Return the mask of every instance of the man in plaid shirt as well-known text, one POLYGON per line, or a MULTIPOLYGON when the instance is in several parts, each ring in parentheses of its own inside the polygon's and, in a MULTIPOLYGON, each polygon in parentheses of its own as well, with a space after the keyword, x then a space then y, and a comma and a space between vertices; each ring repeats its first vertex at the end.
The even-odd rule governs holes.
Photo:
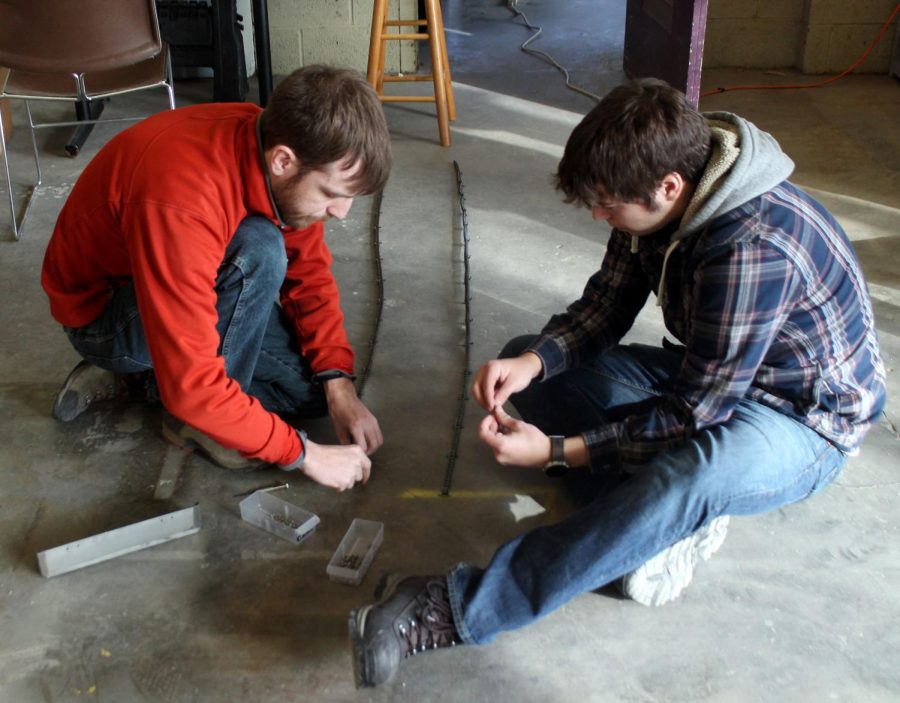
POLYGON ((584 205, 613 228, 601 269, 588 282, 581 298, 550 320, 539 335, 516 338, 477 374, 472 393, 488 414, 478 431, 501 464, 541 468, 552 477, 572 470, 586 506, 562 522, 527 532, 498 549, 486 569, 460 563, 447 576, 395 578, 383 585, 380 601, 351 615, 358 684, 375 685, 388 677, 408 651, 453 643, 484 644, 500 632, 527 625, 582 593, 616 581, 627 595, 645 605, 660 605, 677 597, 692 579, 695 562, 710 557, 725 539, 728 516, 761 513, 807 498, 832 482, 885 406, 885 377, 867 288, 848 237, 824 207, 787 180, 794 166, 772 137, 733 113, 698 114, 680 93, 661 81, 647 79, 618 86, 573 130, 558 168, 557 184, 568 202, 584 205), (652 291, 675 344, 664 340, 663 348, 620 344, 652 291), (502 408, 509 399, 524 420, 513 419, 502 408))

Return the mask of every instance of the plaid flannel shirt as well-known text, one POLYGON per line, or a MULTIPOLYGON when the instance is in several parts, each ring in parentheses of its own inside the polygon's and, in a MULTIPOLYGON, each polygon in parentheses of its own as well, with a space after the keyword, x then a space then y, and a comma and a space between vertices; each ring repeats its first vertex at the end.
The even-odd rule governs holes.
MULTIPOLYGON (((697 431, 728 421, 737 403, 746 397, 793 417, 847 452, 854 451, 885 405, 885 382, 868 291, 850 241, 831 215, 807 194, 787 182, 712 220, 705 228, 681 241, 667 261, 662 306, 666 327, 687 349, 674 386, 646 411, 583 433, 594 468, 644 462, 662 449, 679 445, 697 431)), ((658 293, 665 253, 675 227, 639 238, 639 252, 630 253, 631 236, 614 229, 601 269, 589 281, 582 296, 562 314, 553 316, 531 348, 544 362, 543 380, 588 361, 616 345, 629 330, 651 291, 658 293)))

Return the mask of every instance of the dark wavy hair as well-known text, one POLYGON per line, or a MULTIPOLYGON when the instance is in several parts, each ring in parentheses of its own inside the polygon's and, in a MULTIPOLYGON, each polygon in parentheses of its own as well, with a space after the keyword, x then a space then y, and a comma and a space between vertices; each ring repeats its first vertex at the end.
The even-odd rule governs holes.
POLYGON ((358 194, 369 194, 380 190, 388 180, 393 161, 389 133, 381 103, 375 92, 362 75, 354 71, 320 65, 311 65, 296 70, 277 85, 261 117, 261 131, 264 150, 279 145, 288 146, 298 158, 302 167, 298 177, 340 160, 345 168, 361 160, 362 167, 354 185, 358 194))
POLYGON ((601 197, 624 202, 639 202, 649 206, 654 193, 666 174, 676 172, 689 182, 697 183, 709 158, 711 147, 711 134, 706 120, 687 100, 684 94, 662 80, 648 78, 626 82, 610 91, 594 109, 585 116, 569 137, 555 176, 556 188, 565 195, 565 202, 592 207, 601 197))

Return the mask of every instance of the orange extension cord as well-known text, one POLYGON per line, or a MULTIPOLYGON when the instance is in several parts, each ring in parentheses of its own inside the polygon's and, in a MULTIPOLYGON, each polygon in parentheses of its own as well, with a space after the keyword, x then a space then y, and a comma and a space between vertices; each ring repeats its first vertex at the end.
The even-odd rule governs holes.
POLYGON ((879 33, 855 62, 848 68, 841 73, 819 82, 807 84, 769 85, 762 84, 750 85, 742 85, 718 88, 699 95, 701 98, 726 92, 754 90, 790 90, 816 88, 824 86, 837 81, 850 74, 864 62, 874 48, 883 38, 891 24, 900 12, 900 3, 898 3, 879 33))

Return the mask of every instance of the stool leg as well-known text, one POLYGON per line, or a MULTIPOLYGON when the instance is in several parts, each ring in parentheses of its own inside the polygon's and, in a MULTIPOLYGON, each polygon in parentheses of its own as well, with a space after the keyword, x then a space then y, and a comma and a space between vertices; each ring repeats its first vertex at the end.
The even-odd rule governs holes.
POLYGON ((439 35, 441 42, 441 50, 444 68, 448 109, 448 116, 450 121, 455 121, 456 117, 455 100, 453 91, 450 66, 447 49, 446 37, 440 4, 440 0, 437 0, 436 5, 437 16, 439 28, 439 35))
POLYGON ((442 32, 438 23, 440 10, 437 6, 437 0, 424 0, 429 38, 436 109, 439 128, 441 146, 450 146, 451 142, 450 134, 446 86, 447 82, 445 67, 441 45, 442 32))
MULTIPOLYGON (((383 39, 382 40, 377 71, 377 75, 378 81, 376 90, 379 96, 383 95, 384 89, 385 68, 387 48, 388 46, 387 40, 383 39)), ((388 32, 386 28, 384 32, 388 32)))
POLYGON ((367 80, 380 96, 383 91, 383 73, 385 42, 383 38, 387 9, 388 0, 374 0, 371 33, 368 63, 367 68, 367 80))

